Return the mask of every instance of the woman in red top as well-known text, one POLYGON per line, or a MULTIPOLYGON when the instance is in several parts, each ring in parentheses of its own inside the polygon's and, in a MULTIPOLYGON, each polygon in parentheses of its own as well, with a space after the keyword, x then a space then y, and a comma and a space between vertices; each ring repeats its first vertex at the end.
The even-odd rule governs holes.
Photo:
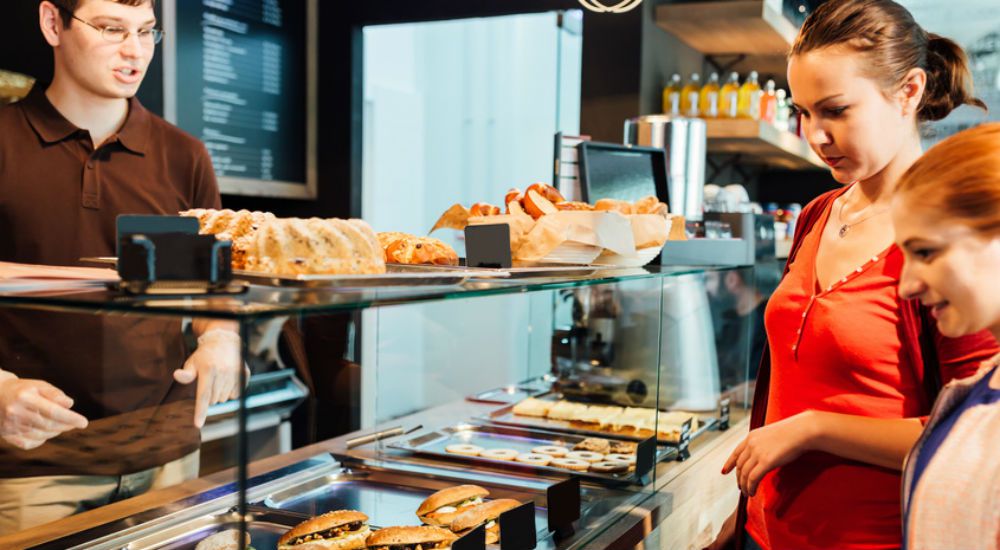
POLYGON ((927 389, 924 364, 939 365, 943 381, 974 374, 980 362, 997 353, 997 342, 987 333, 954 340, 942 338, 917 304, 899 299, 897 292, 903 261, 887 212, 896 181, 922 153, 918 124, 943 118, 961 104, 983 105, 969 92, 970 77, 962 51, 954 42, 925 32, 905 9, 890 0, 832 0, 819 7, 804 24, 790 54, 788 76, 796 107, 801 112, 803 134, 844 188, 820 197, 803 211, 783 281, 772 297, 764 318, 770 347, 761 364, 750 434, 732 453, 722 473, 734 470, 745 499, 733 533, 742 539, 744 529, 760 548, 866 550, 899 548, 901 543, 900 492, 902 461, 921 431, 921 418, 928 413, 934 390, 927 389))

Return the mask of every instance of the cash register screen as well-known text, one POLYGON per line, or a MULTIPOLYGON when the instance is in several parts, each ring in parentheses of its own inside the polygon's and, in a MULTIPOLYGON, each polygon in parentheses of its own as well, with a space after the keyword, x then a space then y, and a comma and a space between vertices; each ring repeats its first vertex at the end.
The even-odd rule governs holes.
POLYGON ((657 196, 661 201, 668 204, 665 154, 662 149, 629 146, 606 143, 584 142, 579 145, 580 173, 582 200, 593 203, 604 197, 632 202, 649 195, 657 196))

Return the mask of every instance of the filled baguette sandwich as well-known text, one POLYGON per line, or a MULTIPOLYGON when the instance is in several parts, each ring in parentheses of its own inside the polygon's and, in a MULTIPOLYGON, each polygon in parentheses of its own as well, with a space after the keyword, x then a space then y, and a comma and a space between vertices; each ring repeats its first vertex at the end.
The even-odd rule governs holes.
POLYGON ((282 550, 357 550, 365 548, 366 540, 371 533, 368 523, 368 516, 358 511, 346 510, 329 512, 302 522, 290 530, 279 539, 277 549, 282 550))
POLYGON ((489 496, 489 491, 476 485, 460 485, 441 490, 429 496, 419 507, 416 514, 421 521, 429 525, 449 528, 453 520, 463 509, 483 503, 485 497, 489 496))

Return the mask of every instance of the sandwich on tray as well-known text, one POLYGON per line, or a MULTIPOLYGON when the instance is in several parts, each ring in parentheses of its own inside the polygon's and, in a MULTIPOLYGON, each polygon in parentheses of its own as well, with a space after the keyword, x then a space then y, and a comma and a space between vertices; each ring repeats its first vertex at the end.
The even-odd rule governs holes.
POLYGON ((416 514, 421 521, 429 525, 449 528, 453 520, 461 511, 469 507, 478 505, 483 503, 483 499, 489 495, 489 491, 476 485, 461 485, 441 490, 429 496, 419 507, 416 514))
POLYGON ((367 539, 366 543, 369 550, 450 550, 452 543, 457 539, 456 535, 449 531, 438 527, 429 526, 405 527, 386 527, 373 532, 367 539))
POLYGON ((502 513, 522 505, 517 500, 509 499, 497 499, 472 507, 467 508, 455 517, 451 525, 451 529, 460 535, 464 535, 479 526, 485 524, 487 544, 494 544, 500 541, 500 528, 498 518, 502 513))
POLYGON ((351 510, 342 510, 329 512, 302 522, 293 528, 280 538, 277 545, 278 550, 350 550, 365 549, 367 538, 371 533, 368 523, 368 516, 360 512, 351 510))

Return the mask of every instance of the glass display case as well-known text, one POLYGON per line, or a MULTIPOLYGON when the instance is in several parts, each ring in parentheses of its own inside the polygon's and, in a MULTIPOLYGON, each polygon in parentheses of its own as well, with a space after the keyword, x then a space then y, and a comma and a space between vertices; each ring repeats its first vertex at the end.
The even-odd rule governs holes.
MULTIPOLYGON (((82 474, 118 483, 104 501, 80 497, 78 516, 0 536, 0 547, 193 549, 206 537, 231 529, 244 533, 257 550, 276 548, 280 537, 305 520, 338 509, 365 513, 370 530, 438 522, 420 507, 433 492, 459 485, 477 485, 479 500, 504 502, 471 523, 498 532, 501 548, 603 548, 672 513, 668 485, 700 451, 746 413, 751 392, 747 366, 753 345, 753 317, 759 304, 741 293, 754 288, 752 268, 651 267, 622 270, 580 269, 492 273, 443 270, 404 280, 258 281, 244 295, 131 297, 103 287, 102 281, 11 283, 0 289, 0 312, 7 327, 2 369, 61 388, 90 425, 48 437, 33 451, 18 451, 6 437, 0 448, 34 475, 82 474), (282 443, 271 449, 257 434, 274 413, 292 424, 282 443), (156 478, 179 458, 195 465, 176 477, 156 478), (205 437, 211 423, 232 423, 232 437, 205 437), (222 458, 206 469, 206 454, 222 458), (61 456, 47 464, 46 449, 61 456)), ((456 548, 482 548, 485 532, 458 528, 456 548)), ((350 536, 358 524, 344 532, 327 529, 323 537, 350 536)))

